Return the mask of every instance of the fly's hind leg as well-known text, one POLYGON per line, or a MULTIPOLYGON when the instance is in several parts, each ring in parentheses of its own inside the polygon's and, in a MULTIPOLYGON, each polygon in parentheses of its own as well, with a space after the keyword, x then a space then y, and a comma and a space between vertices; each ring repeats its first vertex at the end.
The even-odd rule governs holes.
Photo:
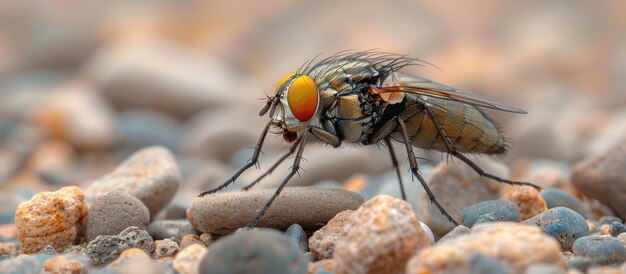
POLYGON ((450 140, 438 119, 429 107, 425 106, 426 113, 433 123, 434 124, 439 136, 441 137, 449 153, 466 163, 480 175, 494 180, 503 183, 515 185, 529 186, 541 191, 541 187, 531 183, 527 182, 512 181, 507 179, 504 179, 492 174, 486 172, 471 160, 461 153, 457 151, 455 147, 452 145, 450 140))
POLYGON ((395 153, 394 153, 391 141, 388 137, 384 137, 384 142, 388 149, 391 157, 392 163, 397 174, 399 184, 401 193, 403 200, 407 201, 402 179, 402 177, 399 169, 399 165, 395 153))
POLYGON ((403 141, 406 147, 410 168, 413 174, 417 177, 427 194, 432 203, 436 206, 445 217, 456 226, 460 225, 445 209, 437 200, 419 171, 415 155, 412 146, 410 142, 408 133, 405 125, 403 120, 399 117, 397 117, 398 125, 400 127, 403 138, 403 141))

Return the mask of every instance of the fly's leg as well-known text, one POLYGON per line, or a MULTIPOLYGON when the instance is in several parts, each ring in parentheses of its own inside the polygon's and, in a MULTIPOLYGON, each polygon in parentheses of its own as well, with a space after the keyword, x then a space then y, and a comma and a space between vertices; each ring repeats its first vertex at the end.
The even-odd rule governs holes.
POLYGON ((398 124, 401 130, 403 138, 406 148, 409 162, 412 173, 417 177, 427 194, 432 203, 436 206, 445 217, 456 226, 460 224, 453 219, 453 218, 437 200, 424 179, 421 175, 419 171, 415 155, 412 147, 410 143, 409 136, 405 125, 403 120, 399 117, 397 117, 398 124))
POLYGON ((300 138, 290 147, 289 151, 279 158, 277 162, 276 162, 265 172, 256 179, 256 180, 242 188, 243 191, 247 191, 255 185, 257 184, 263 179, 270 174, 285 160, 292 154, 293 154, 298 146, 302 139, 300 138))
POLYGON ((390 153, 391 158, 393 166, 396 171, 398 178, 400 189, 402 196, 403 200, 406 200, 406 196, 402 180, 402 177, 399 169, 399 165, 395 153, 394 153, 391 141, 387 136, 384 140, 385 145, 387 146, 390 153))
POLYGON ((294 163, 291 171, 279 186, 270 199, 266 203, 263 207, 257 214, 253 221, 250 223, 249 227, 255 227, 260 220, 269 208, 273 202, 278 196, 289 180, 296 174, 299 169, 300 164, 302 156, 306 142, 310 129, 305 131, 304 131, 299 148, 295 157, 294 163))
POLYGON ((263 144, 266 136, 271 125, 270 121, 265 127, 256 145, 255 144, 255 149, 252 157, 250 161, 236 172, 234 175, 225 182, 219 186, 213 189, 201 193, 197 196, 201 197, 205 195, 214 193, 219 191, 231 184, 245 171, 249 168, 257 163, 261 150, 263 144))
POLYGON ((516 185, 529 186, 541 191, 541 187, 531 183, 527 182, 523 182, 513 181, 506 179, 501 178, 497 176, 486 172, 476 164, 464 155, 456 150, 452 144, 441 124, 432 111, 427 105, 424 109, 431 120, 432 120, 439 135, 442 139, 449 153, 461 160, 467 164, 473 169, 481 176, 486 177, 492 179, 501 183, 505 183, 511 185, 516 185))

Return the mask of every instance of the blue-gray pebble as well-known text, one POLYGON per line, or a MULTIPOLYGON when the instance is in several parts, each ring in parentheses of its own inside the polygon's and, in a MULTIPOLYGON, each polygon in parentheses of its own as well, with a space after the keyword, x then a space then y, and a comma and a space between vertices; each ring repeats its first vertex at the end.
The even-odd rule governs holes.
POLYGON ((626 232, 626 229, 624 225, 620 222, 613 222, 609 227, 609 232, 611 236, 616 237, 623 232, 626 232))
POLYGON ((285 235, 291 239, 298 246, 302 252, 307 252, 309 249, 308 244, 308 240, 307 235, 303 228, 298 224, 293 224, 286 230, 285 235))
POLYGON ((474 253, 469 256, 468 263, 468 273, 473 274, 481 274, 485 273, 496 274, 506 274, 510 273, 510 271, 505 263, 480 253, 474 253))
POLYGON ((222 238, 214 243, 211 247, 211 252, 210 256, 205 256, 201 262, 199 269, 199 273, 211 274, 212 273, 248 273, 303 274, 307 273, 308 263, 304 255, 293 241, 282 233, 271 229, 259 229, 246 232, 232 234, 222 238))
POLYGON ((570 260, 569 264, 570 268, 574 268, 579 270, 584 273, 586 273, 588 269, 592 264, 593 262, 591 258, 579 256, 576 256, 570 260))
POLYGON ((579 238, 589 235, 589 228, 584 218, 578 213, 566 207, 555 207, 522 222, 524 224, 528 224, 538 226, 545 234, 553 236, 561 245, 562 250, 571 250, 574 242, 579 238))
POLYGON ((599 219, 600 225, 606 224, 610 224, 609 225, 615 222, 620 222, 621 224, 622 220, 618 217, 614 216, 604 216, 599 219))
POLYGON ((491 200, 478 203, 465 208, 461 211, 461 220, 463 224, 470 228, 479 223, 502 221, 508 221, 519 222, 520 216, 520 212, 517 206, 509 200, 491 200))
POLYGON ((601 265, 609 265, 620 264, 626 260, 626 248, 619 242, 617 238, 597 235, 583 237, 575 241, 573 248, 574 255, 587 257, 592 260, 592 264, 596 266, 601 265))
POLYGON ((571 209, 575 211, 584 217, 586 216, 586 213, 584 205, 581 200, 572 195, 565 191, 555 188, 546 188, 539 194, 545 201, 548 208, 562 207, 566 207, 571 209))
POLYGON ((25 255, 6 260, 0 261, 0 273, 12 274, 35 273, 40 273, 42 269, 43 265, 45 261, 54 255, 42 254, 32 254, 30 255, 25 255))

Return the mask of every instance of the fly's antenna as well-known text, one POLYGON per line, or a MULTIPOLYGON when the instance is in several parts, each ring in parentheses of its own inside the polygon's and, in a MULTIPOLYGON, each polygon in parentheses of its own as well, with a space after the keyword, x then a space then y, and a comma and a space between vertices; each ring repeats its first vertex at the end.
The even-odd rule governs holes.
POLYGON ((275 99, 274 97, 270 97, 268 96, 266 103, 258 112, 259 116, 264 116, 270 108, 270 107, 274 105, 275 99))

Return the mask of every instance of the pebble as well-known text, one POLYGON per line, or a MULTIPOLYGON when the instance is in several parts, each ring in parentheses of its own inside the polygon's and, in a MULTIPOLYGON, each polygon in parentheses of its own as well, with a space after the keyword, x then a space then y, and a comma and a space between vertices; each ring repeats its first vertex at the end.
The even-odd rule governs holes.
POLYGON ((156 240, 154 243, 154 249, 153 258, 156 259, 160 259, 166 257, 171 257, 175 255, 180 249, 177 243, 169 239, 164 239, 162 240, 156 240))
POLYGON ((554 264, 564 268, 566 264, 565 260, 561 254, 559 244, 552 238, 544 234, 536 227, 507 222, 496 222, 476 225, 469 234, 444 241, 423 250, 412 257, 408 263, 406 273, 410 274, 423 273, 466 273, 469 268, 471 254, 480 253, 495 260, 505 263, 512 273, 523 273, 526 268, 537 263, 545 263, 554 264))
POLYGON ((150 222, 150 213, 147 207, 139 200, 133 196, 125 192, 117 191, 111 191, 101 196, 97 197, 89 208, 86 224, 86 237, 88 242, 94 240, 97 236, 104 235, 116 235, 128 227, 133 226, 145 230, 150 222))
POLYGON ((511 201, 517 206, 520 212, 520 220, 522 221, 528 219, 537 215, 547 210, 547 205, 545 200, 541 196, 537 190, 531 187, 525 186, 520 187, 516 187, 510 192, 503 196, 502 199, 511 201))
POLYGON ((626 228, 623 226, 625 225, 620 222, 613 222, 610 226, 609 228, 609 232, 611 236, 616 237, 623 232, 626 232, 626 228))
POLYGON ((611 224, 615 222, 621 223, 622 221, 619 217, 613 216, 603 216, 598 220, 601 225, 606 224, 611 224))
POLYGON ((563 250, 568 251, 572 250, 573 243, 579 238, 590 235, 589 228, 584 218, 579 214, 569 208, 561 207, 556 207, 550 209, 543 213, 522 222, 524 224, 528 224, 537 226, 545 233, 552 236, 560 243, 563 250))
POLYGON ((427 225, 420 221, 420 226, 427 236, 429 240, 429 244, 432 245, 435 243, 435 237, 432 231, 427 225))
POLYGON ((575 211, 584 217, 586 216, 586 212, 585 207, 582 201, 565 191, 555 188, 546 188, 540 193, 541 197, 545 200, 548 208, 561 207, 566 207, 571 209, 575 211))
POLYGON ((135 109, 122 112, 119 116, 118 142, 133 152, 144 147, 161 145, 173 151, 177 151, 181 132, 179 122, 175 119, 162 112, 143 109, 135 109))
POLYGON ((500 261, 488 256, 481 253, 474 253, 469 256, 467 264, 468 264, 468 269, 467 273, 472 274, 482 274, 486 273, 493 274, 506 274, 510 273, 510 271, 506 264, 500 261))
MULTIPOLYGON (((440 203, 455 220, 459 221, 462 209, 468 206, 482 201, 499 199, 500 184, 489 179, 483 178, 467 165, 463 164, 458 164, 452 165, 442 162, 435 167, 427 181, 428 186, 440 203)), ((437 236, 442 236, 454 228, 454 225, 432 204, 426 194, 422 192, 417 205, 418 211, 418 215, 423 222, 428 225, 437 236)), ((502 164, 492 161, 485 161, 485 164, 480 163, 485 170, 493 172, 504 178, 508 177, 508 169, 502 164)))
POLYGON ((528 274, 565 274, 565 270, 561 267, 555 265, 544 263, 540 263, 538 264, 534 264, 527 268, 525 273, 528 274))
POLYGON ((333 267, 334 261, 331 259, 325 259, 315 262, 313 262, 309 263, 308 273, 311 274, 334 274, 333 267))
POLYGON ((573 251, 576 256, 581 256, 591 258, 593 266, 604 265, 617 265, 623 263, 626 259, 626 248, 614 237, 593 235, 591 236, 582 237, 575 241, 573 247, 573 251))
POLYGON ((600 155, 591 157, 583 160, 575 165, 572 169, 571 174, 571 179, 575 187, 587 196, 593 198, 610 207, 616 212, 619 217, 626 218, 626 187, 626 169, 622 168, 626 165, 626 141, 623 139, 617 146, 610 149, 600 155))
POLYGON ((339 213, 334 217, 323 227, 315 231, 308 241, 309 247, 313 256, 319 260, 332 259, 336 241, 344 225, 355 212, 354 210, 347 210, 339 213))
POLYGON ((593 264, 593 260, 591 258, 587 257, 575 256, 570 260, 569 264, 570 268, 574 268, 579 270, 582 272, 587 272, 588 268, 593 264))
POLYGON ((66 256, 55 256, 45 261, 43 267, 42 272, 47 273, 52 273, 75 274, 79 274, 84 273, 84 265, 80 261, 75 259, 71 259, 66 256))
POLYGON ((45 261, 52 257, 51 255, 43 254, 23 254, 14 258, 2 260, 0 260, 0 273, 9 274, 39 273, 42 269, 45 261))
POLYGON ((181 179, 180 171, 172 154, 167 148, 158 147, 149 147, 136 152, 127 159, 111 173, 97 180, 90 185, 86 192, 88 200, 92 201, 101 196, 111 191, 124 191, 134 196, 146 205, 152 217, 159 211, 172 199, 176 192, 180 183, 181 179))
POLYGON ((202 241, 208 248, 214 241, 214 239, 212 235, 208 233, 204 233, 200 235, 201 242, 202 241))
POLYGON ((53 246, 49 245, 48 245, 42 249, 38 252, 39 254, 56 255, 57 253, 53 246))
POLYGON ((118 258, 117 258, 108 265, 107 268, 113 270, 117 274, 149 273, 160 274, 164 274, 166 273, 163 268, 156 264, 152 260, 145 250, 137 248, 130 248, 121 252, 118 258))
POLYGON ((79 233, 79 229, 84 223, 87 216, 87 210, 84 201, 84 193, 77 187, 72 186, 70 187, 64 187, 54 192, 42 192, 34 196, 31 200, 22 203, 17 207, 16 216, 17 234, 20 244, 20 253, 26 254, 39 252, 41 249, 50 244, 56 249, 62 251, 74 242, 79 233))
POLYGON ((307 273, 307 260, 294 242, 282 233, 274 230, 260 229, 233 234, 220 239, 211 246, 211 251, 202 260, 199 268, 201 273, 287 273, 292 274, 307 273))
POLYGON ((193 244, 184 249, 177 253, 174 259, 173 264, 173 268, 180 274, 199 274, 199 269, 200 263, 205 255, 207 254, 207 249, 205 246, 198 244, 193 244))
POLYGON ((16 247, 14 243, 0 243, 0 255, 14 255, 15 251, 16 251, 16 247))
POLYGON ((515 204, 507 200, 491 200, 478 203, 465 208, 461 211, 461 222, 468 227, 472 227, 476 224, 487 222, 508 221, 519 222, 520 216, 520 212, 515 204))
POLYGON ((309 249, 308 243, 307 234, 299 224, 293 224, 285 231, 285 235, 291 239, 298 246, 302 252, 307 252, 309 249))
MULTIPOLYGON (((339 189, 324 189, 293 187, 286 187, 281 193, 257 225, 259 227, 269 227, 284 230, 292 224, 297 223, 307 230, 315 230, 327 222, 338 213, 347 209, 356 209, 363 201, 359 194, 339 189)), ((261 189, 257 191, 225 193, 219 193, 196 198, 187 213, 187 218, 198 231, 218 235, 223 235, 231 233, 237 229, 248 225, 275 191, 274 189, 261 189)))
POLYGON ((624 232, 620 234, 617 237, 617 238, 622 245, 626 246, 626 232, 624 232))
POLYGON ((334 268, 335 273, 403 273, 408 259, 417 251, 429 245, 428 235, 422 230, 417 218, 408 202, 385 195, 380 195, 364 203, 346 222, 339 234, 336 242, 333 257, 335 261, 334 268))
POLYGON ((121 232, 117 235, 103 235, 98 237, 87 245, 86 254, 91 259, 94 264, 98 265, 107 263, 116 259, 121 252, 127 249, 134 248, 138 248, 145 251, 147 253, 151 253, 154 247, 153 244, 154 244, 153 240, 147 232, 136 227, 129 227, 121 232))
POLYGON ((200 237, 194 234, 188 234, 183 236, 180 242, 180 248, 183 249, 184 249, 189 246, 195 244, 199 244, 207 246, 205 244, 200 237))
POLYGON ((184 219, 178 220, 161 220, 153 221, 148 227, 147 231, 151 235, 153 239, 158 240, 174 237, 178 239, 182 239, 184 235, 191 234, 197 234, 198 232, 191 224, 188 220, 184 219))
POLYGON ((440 237, 439 242, 443 242, 449 240, 465 235, 469 234, 471 231, 471 229, 463 225, 458 225, 453 229, 441 238, 440 237))

